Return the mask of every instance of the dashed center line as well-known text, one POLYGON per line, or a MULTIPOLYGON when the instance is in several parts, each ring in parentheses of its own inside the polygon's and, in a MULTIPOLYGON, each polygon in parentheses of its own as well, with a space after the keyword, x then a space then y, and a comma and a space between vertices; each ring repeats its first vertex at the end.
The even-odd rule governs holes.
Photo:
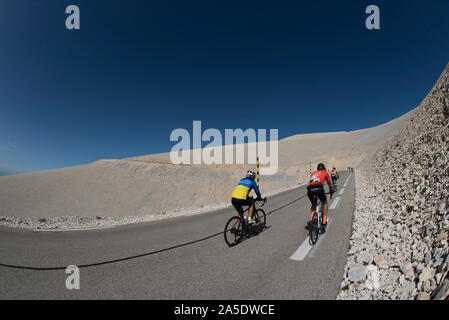
POLYGON ((344 193, 345 189, 346 188, 342 188, 339 193, 339 195, 342 195, 344 193))
MULTIPOLYGON (((311 250, 312 250, 312 255, 311 253, 310 257, 313 257, 319 245, 320 241, 314 246, 310 245, 309 238, 310 237, 307 237, 297 250, 294 253, 290 258, 292 260, 299 261, 303 261, 307 256, 311 250), (311 249, 315 248, 314 250, 311 249)), ((326 230, 328 231, 332 220, 329 216, 327 219, 327 226, 326 230)), ((326 234, 320 235, 321 240, 324 240, 323 239, 326 234)))
POLYGON ((313 246, 310 245, 309 241, 309 237, 307 237, 297 250, 294 253, 290 258, 291 260, 300 261, 304 260, 308 253, 309 253, 313 246))
POLYGON ((315 257, 315 253, 316 253, 320 245, 321 244, 328 233, 329 228, 332 221, 332 218, 328 216, 327 221, 326 233, 320 235, 319 239, 318 239, 319 241, 315 244, 311 250, 310 254, 307 256, 311 258, 315 257))
POLYGON ((330 207, 328 208, 331 210, 335 209, 337 206, 341 198, 342 197, 337 197, 332 203, 330 207))

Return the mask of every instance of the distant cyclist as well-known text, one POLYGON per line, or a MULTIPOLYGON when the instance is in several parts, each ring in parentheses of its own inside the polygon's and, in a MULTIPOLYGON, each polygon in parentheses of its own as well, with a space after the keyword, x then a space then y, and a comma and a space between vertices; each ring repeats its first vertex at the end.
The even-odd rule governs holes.
POLYGON ((317 204, 317 198, 319 198, 323 204, 323 230, 324 232, 327 224, 327 217, 328 207, 327 198, 325 193, 324 186, 325 180, 329 187, 329 192, 333 194, 333 191, 329 175, 323 163, 319 163, 317 167, 317 171, 313 172, 310 176, 307 186, 308 196, 310 201, 312 205, 311 210, 310 220, 308 226, 310 226, 313 216, 316 210, 317 204))
POLYGON ((252 197, 247 196, 253 188, 257 196, 257 201, 262 199, 260 191, 255 180, 256 175, 252 170, 247 170, 246 177, 240 180, 237 186, 234 190, 232 194, 232 204, 235 208, 242 219, 243 217, 244 210, 242 206, 249 206, 248 219, 248 223, 251 224, 254 222, 252 217, 255 209, 255 203, 252 197))
POLYGON ((331 172, 331 176, 332 182, 336 184, 338 179, 339 179, 339 175, 338 172, 334 166, 331 172))

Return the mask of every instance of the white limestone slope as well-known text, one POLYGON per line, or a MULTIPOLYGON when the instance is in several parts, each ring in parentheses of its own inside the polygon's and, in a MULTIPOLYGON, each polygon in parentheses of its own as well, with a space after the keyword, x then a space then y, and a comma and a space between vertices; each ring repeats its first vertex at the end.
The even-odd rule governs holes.
MULTIPOLYGON (((169 160, 169 153, 116 160, 112 159, 97 161, 93 163, 74 167, 0 177, 0 217, 13 217, 34 221, 42 217, 80 217, 92 219, 110 217, 117 219, 133 216, 161 216, 175 212, 189 212, 208 208, 212 205, 228 205, 233 188, 246 169, 255 165, 213 165, 173 165, 169 160)), ((412 114, 411 112, 399 118, 377 127, 349 132, 322 133, 297 135, 279 141, 279 169, 275 176, 261 176, 261 189, 265 195, 274 193, 297 186, 305 181, 309 173, 309 162, 314 169, 318 161, 324 161, 329 167, 334 165, 343 170, 348 166, 356 167, 361 161, 374 152, 392 136, 412 114)), ((17 219, 9 219, 3 218, 3 224, 17 224, 17 219)))

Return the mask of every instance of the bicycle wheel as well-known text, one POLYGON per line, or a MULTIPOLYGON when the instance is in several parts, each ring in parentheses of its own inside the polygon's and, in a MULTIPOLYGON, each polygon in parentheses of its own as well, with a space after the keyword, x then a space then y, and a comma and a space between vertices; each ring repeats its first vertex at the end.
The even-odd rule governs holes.
POLYGON ((256 223, 262 227, 265 227, 266 223, 266 215, 263 209, 257 209, 254 214, 254 218, 256 219, 256 223))
POLYGON ((319 231, 319 226, 318 218, 316 212, 315 212, 313 217, 311 226, 309 230, 309 241, 311 245, 313 245, 317 242, 319 231))
POLYGON ((234 246, 240 242, 243 236, 243 222, 241 218, 236 216, 235 216, 231 218, 230 218, 226 225, 224 232, 224 237, 226 244, 230 247, 234 246))
POLYGON ((324 232, 323 221, 323 213, 321 210, 320 215, 320 222, 318 230, 320 233, 321 234, 325 233, 324 232))

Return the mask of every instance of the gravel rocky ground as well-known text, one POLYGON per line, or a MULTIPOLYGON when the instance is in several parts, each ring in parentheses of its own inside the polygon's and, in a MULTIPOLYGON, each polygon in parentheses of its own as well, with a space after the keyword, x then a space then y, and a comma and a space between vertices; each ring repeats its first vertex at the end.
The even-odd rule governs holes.
POLYGON ((445 279, 448 271, 449 189, 449 168, 448 164, 449 138, 449 64, 435 86, 417 109, 415 114, 394 137, 363 166, 356 171, 356 194, 353 227, 345 272, 338 299, 415 299, 422 300, 448 298, 449 279, 445 279))
POLYGON ((117 218, 108 216, 102 217, 63 216, 57 217, 36 218, 24 217, 26 218, 14 217, 6 217, 0 216, 0 226, 18 228, 41 230, 59 230, 82 229, 105 227, 111 227, 115 226, 153 221, 175 217, 199 214, 205 212, 219 209, 227 207, 230 204, 224 203, 220 203, 218 204, 205 206, 198 208, 185 208, 154 214, 150 214, 142 216, 130 216, 122 218, 117 218))

